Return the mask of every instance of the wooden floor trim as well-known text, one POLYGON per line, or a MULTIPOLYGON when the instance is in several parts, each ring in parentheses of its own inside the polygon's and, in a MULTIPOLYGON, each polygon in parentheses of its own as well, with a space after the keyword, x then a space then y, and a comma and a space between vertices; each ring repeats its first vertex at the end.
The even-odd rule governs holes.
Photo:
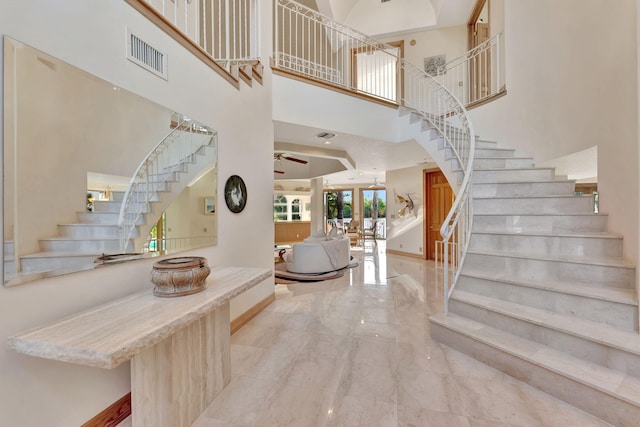
POLYGON ((230 327, 231 333, 232 335, 236 332, 256 316, 265 308, 276 300, 275 292, 266 298, 259 302, 248 310, 233 320, 230 327))
POLYGON ((469 104, 464 107, 468 110, 470 110, 476 108, 494 101, 508 94, 507 93, 506 87, 503 86, 500 91, 493 95, 484 99, 469 104))
POLYGON ((81 427, 114 427, 131 415, 131 393, 127 394, 94 417, 82 425, 81 427))

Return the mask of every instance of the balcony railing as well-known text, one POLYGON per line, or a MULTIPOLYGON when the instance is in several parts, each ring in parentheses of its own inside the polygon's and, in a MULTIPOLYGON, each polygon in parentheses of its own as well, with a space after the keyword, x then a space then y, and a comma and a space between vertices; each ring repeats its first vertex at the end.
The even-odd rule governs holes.
POLYGON ((239 67, 245 64, 254 63, 260 60, 260 44, 259 34, 260 18, 258 0, 125 0, 130 4, 154 21, 162 26, 164 30, 174 37, 178 35, 197 48, 197 53, 205 55, 233 76, 237 81, 239 67))
POLYGON ((461 102, 468 107, 480 103, 497 95, 505 90, 504 53, 504 33, 499 33, 467 52, 462 56, 453 60, 438 68, 436 78, 461 102))
POLYGON ((327 16, 291 0, 275 0, 274 23, 274 67, 339 87, 353 92, 368 95, 386 101, 396 103, 400 101, 400 68, 398 48, 378 41, 354 30, 337 23, 327 16))

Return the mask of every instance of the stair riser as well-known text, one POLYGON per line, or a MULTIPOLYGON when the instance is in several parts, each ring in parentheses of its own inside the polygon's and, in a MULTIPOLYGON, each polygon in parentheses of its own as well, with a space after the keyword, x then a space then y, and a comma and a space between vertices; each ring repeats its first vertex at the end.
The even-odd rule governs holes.
POLYGON ((517 258, 471 253, 467 253, 464 268, 468 268, 472 271, 503 272, 518 278, 533 280, 555 280, 577 282, 583 282, 585 286, 603 286, 630 289, 634 289, 635 272, 633 268, 572 263, 568 262, 517 258))
POLYGON ((62 269, 84 268, 93 264, 95 256, 88 256, 84 257, 76 257, 34 258, 23 258, 21 261, 22 271, 26 273, 38 272, 62 269))
POLYGON ((547 236, 492 234, 471 234, 470 249, 510 252, 520 254, 572 255, 594 257, 622 257, 622 238, 575 237, 561 236, 547 236))
POLYGON ((94 208, 93 212, 106 213, 119 213, 121 206, 121 202, 109 201, 95 201, 94 204, 94 208))
POLYGON ((517 336, 549 347, 581 359, 589 361, 633 376, 640 377, 640 357, 636 355, 596 342, 572 335, 559 330, 553 329, 489 310, 452 299, 449 303, 449 312, 480 322, 484 324, 517 336))
POLYGON ((497 146, 497 142, 493 141, 489 141, 477 140, 476 141, 475 145, 476 149, 494 149, 498 148, 497 146))
POLYGON ((473 231, 501 231, 544 232, 603 232, 607 230, 607 215, 546 215, 478 215, 477 212, 474 216, 473 231))
MULTIPOLYGON (((86 213, 77 213, 78 220, 80 224, 110 225, 118 226, 119 213, 103 213, 90 212, 86 213)), ((141 225, 145 219, 142 216, 139 220, 137 225, 141 225)))
POLYGON ((629 331, 637 331, 638 311, 636 306, 582 296, 562 293, 508 283, 461 275, 456 285, 456 289, 485 296, 542 309, 565 315, 603 323, 629 331))
MULTIPOLYGON (((91 226, 67 224, 69 225, 59 225, 60 236, 64 237, 80 239, 98 239, 102 238, 113 239, 119 238, 119 229, 117 226, 109 225, 93 225, 91 226)), ((131 237, 137 237, 136 235, 131 237)))
POLYGON ((13 261, 5 261, 4 264, 4 278, 5 282, 7 281, 15 275, 15 262, 13 261))
POLYGON ((515 150, 511 149, 506 149, 476 148, 475 152, 475 156, 479 157, 498 158, 512 158, 515 154, 515 150))
POLYGON ((118 240, 110 240, 106 241, 100 240, 40 240, 40 247, 41 251, 59 251, 79 253, 116 253, 120 252, 118 240))
POLYGON ((473 178, 474 183, 508 182, 524 182, 537 181, 554 180, 555 178, 553 169, 506 169, 504 170, 478 170, 474 171, 473 178))
POLYGON ((139 193, 151 192, 164 191, 170 191, 170 187, 171 183, 167 182, 154 183, 153 181, 148 183, 141 183, 135 186, 135 191, 139 193))
POLYGON ((436 324, 431 324, 431 338, 472 357, 519 380, 539 389, 616 426, 634 426, 640 416, 640 408, 623 401, 592 387, 587 386, 561 374, 550 370, 474 339, 436 324))
MULTIPOLYGON (((168 172, 165 170, 164 172, 156 175, 151 175, 147 178, 149 182, 166 182, 164 181, 173 182, 178 182, 178 172, 174 171, 168 172)), ((175 169, 173 168, 181 169, 182 163, 181 165, 173 166, 169 169, 175 169)))
POLYGON ((574 182, 556 181, 548 181, 546 182, 510 183, 475 183, 473 186, 473 197, 525 197, 561 195, 574 195, 574 182))
POLYGON ((111 194, 111 201, 121 203, 124 199, 125 191, 112 191, 111 194))
POLYGON ((484 158, 478 159, 477 157, 474 161, 474 169, 477 170, 486 169, 509 168, 530 168, 534 166, 533 159, 509 158, 494 158, 488 159, 484 158))
POLYGON ((569 197, 523 198, 490 198, 486 199, 478 198, 474 199, 474 213, 481 214, 552 214, 575 213, 586 213, 593 212, 593 200, 591 197, 579 196, 571 196, 569 197))

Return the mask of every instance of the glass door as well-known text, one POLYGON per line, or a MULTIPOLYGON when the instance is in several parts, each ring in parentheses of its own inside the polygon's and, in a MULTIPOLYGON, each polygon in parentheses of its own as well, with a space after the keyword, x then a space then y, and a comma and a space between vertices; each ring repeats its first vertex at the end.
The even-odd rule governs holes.
POLYGON ((337 227, 339 231, 344 232, 345 228, 351 221, 353 213, 353 192, 352 188, 347 190, 325 190, 324 194, 325 230, 327 233, 331 231, 331 229, 337 227))
POLYGON ((361 189, 361 209, 363 221, 363 230, 367 236, 367 231, 371 231, 375 235, 376 239, 386 239, 386 190, 383 188, 372 188, 370 189, 361 189))

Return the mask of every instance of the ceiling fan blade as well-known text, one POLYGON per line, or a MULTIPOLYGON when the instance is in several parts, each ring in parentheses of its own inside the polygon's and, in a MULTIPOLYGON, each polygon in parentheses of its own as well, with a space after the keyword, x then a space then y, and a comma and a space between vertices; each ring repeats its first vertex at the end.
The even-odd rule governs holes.
POLYGON ((300 159, 283 155, 282 154, 281 158, 291 161, 303 164, 307 164, 308 162, 308 161, 300 159))
POLYGON ((285 174, 285 172, 283 171, 278 170, 274 170, 274 173, 279 174, 285 174))

